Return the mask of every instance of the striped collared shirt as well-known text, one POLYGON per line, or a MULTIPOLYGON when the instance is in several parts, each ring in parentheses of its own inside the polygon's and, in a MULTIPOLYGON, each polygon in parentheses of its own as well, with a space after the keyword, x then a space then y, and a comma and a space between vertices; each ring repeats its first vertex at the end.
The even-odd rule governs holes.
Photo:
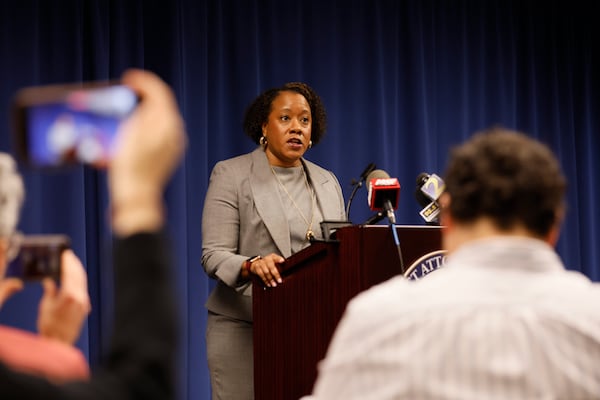
POLYGON ((600 399, 600 287, 579 273, 565 270, 557 254, 546 244, 538 240, 518 238, 496 238, 476 241, 464 246, 449 257, 444 267, 416 282, 397 277, 361 294, 351 301, 335 333, 326 357, 321 363, 314 394, 314 399, 359 399, 363 400, 408 399, 600 399))

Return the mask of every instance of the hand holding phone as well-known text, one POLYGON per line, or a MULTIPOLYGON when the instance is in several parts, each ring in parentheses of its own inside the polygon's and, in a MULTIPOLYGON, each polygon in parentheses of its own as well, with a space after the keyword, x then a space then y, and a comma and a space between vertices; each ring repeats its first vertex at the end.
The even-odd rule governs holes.
POLYGON ((45 279, 41 281, 44 292, 40 301, 37 325, 40 335, 70 344, 74 343, 80 335, 82 326, 91 309, 90 301, 88 292, 86 271, 81 262, 73 252, 69 249, 62 252, 61 274, 60 285, 52 279, 45 279))
POLYGON ((56 167, 68 164, 79 163, 98 165, 106 165, 114 151, 115 137, 120 124, 135 108, 138 102, 137 95, 128 87, 116 82, 91 82, 81 84, 51 85, 25 88, 17 92, 13 102, 13 120, 16 151, 20 158, 30 165, 38 167, 56 167))
POLYGON ((70 241, 68 237, 64 235, 34 235, 32 236, 24 236, 20 239, 19 250, 15 258, 8 264, 5 276, 9 278, 11 277, 18 278, 24 281, 37 281, 49 277, 59 282, 61 275, 61 258, 63 251, 70 248, 70 241))

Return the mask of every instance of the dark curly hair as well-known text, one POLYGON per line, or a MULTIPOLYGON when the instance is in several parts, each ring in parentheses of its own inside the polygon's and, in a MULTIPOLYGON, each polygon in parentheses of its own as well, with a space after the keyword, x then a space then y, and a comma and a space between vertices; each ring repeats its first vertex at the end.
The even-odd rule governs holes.
POLYGON ((307 101, 310 107, 312 119, 311 130, 311 140, 315 146, 325 134, 326 130, 326 111, 319 96, 311 87, 304 83, 300 82, 289 82, 280 87, 268 89, 257 97, 248 107, 245 112, 243 126, 244 131, 257 145, 262 135, 262 125, 266 122, 271 111, 273 101, 282 91, 291 91, 301 94, 307 101))
POLYGON ((452 198, 448 212, 458 221, 470 223, 481 217, 490 217, 500 229, 506 231, 518 224, 522 224, 531 232, 541 237, 546 235, 557 221, 564 206, 564 195, 566 188, 566 180, 554 155, 547 146, 521 133, 507 130, 500 127, 495 127, 488 130, 476 133, 472 138, 462 145, 452 150, 445 176, 446 190, 452 198))

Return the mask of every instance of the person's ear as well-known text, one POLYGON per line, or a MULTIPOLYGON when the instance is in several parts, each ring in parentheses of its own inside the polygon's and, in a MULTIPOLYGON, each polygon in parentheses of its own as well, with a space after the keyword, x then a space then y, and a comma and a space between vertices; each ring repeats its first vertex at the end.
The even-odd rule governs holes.
POLYGON ((441 229, 442 241, 442 249, 446 250, 449 255, 452 252, 457 248, 460 238, 456 223, 450 211, 451 198, 448 193, 443 193, 438 201, 441 209, 440 212, 439 219, 442 230, 441 229))
POLYGON ((444 192, 440 197, 438 201, 440 208, 439 220, 441 226, 449 227, 453 227, 453 220, 450 211, 451 198, 448 193, 444 192))
POLYGON ((555 247, 557 243, 560 236, 560 228, 561 228, 564 216, 564 211, 562 209, 556 212, 556 220, 554 224, 544 239, 550 246, 555 247))

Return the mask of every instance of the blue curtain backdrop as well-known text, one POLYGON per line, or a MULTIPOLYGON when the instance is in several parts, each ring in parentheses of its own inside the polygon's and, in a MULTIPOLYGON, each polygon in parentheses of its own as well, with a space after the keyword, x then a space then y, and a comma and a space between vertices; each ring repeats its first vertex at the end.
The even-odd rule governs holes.
MULTIPOLYGON (((177 287, 182 319, 182 350, 179 364, 181 399, 208 399, 210 390, 204 346, 205 311, 203 305, 213 283, 204 275, 200 263, 202 206, 210 172, 215 162, 252 150, 254 145, 242 132, 241 121, 245 107, 261 90, 290 81, 306 81, 320 93, 328 111, 329 129, 326 138, 305 156, 337 173, 348 200, 350 184, 370 161, 400 180, 402 187, 397 219, 401 224, 422 224, 413 195, 416 177, 421 171, 443 173, 449 148, 467 138, 472 132, 497 124, 527 132, 548 144, 558 155, 569 181, 567 215, 558 250, 568 267, 600 281, 599 227, 599 185, 600 72, 599 49, 600 29, 590 5, 579 1, 399 1, 365 0, 245 1, 225 0, 195 1, 5 0, 0 2, 0 111, 0 151, 12 151, 8 112, 11 96, 19 87, 38 84, 116 78, 128 67, 141 67, 155 71, 173 86, 186 121, 189 138, 189 152, 166 193, 176 261, 177 287)), ((78 344, 94 364, 105 349, 111 325, 112 285, 105 174, 81 167, 51 172, 22 168, 28 192, 20 228, 27 233, 67 233, 72 239, 74 249, 87 267, 93 311, 78 344)), ((39 289, 34 284, 8 302, 0 314, 1 322, 34 330, 39 289)), ((351 211, 352 222, 359 223, 370 217, 364 188, 356 196, 351 211)))

